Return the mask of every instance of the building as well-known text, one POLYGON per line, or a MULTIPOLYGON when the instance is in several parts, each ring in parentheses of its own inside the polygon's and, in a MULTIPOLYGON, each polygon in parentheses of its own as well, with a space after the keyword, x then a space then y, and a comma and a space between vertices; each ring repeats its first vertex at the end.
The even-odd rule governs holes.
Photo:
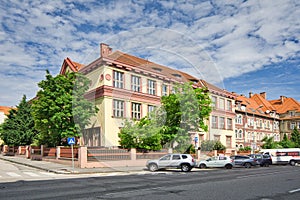
POLYGON ((281 137, 282 139, 285 133, 289 139, 293 131, 295 127, 296 128, 300 131, 300 103, 294 99, 283 96, 280 96, 280 99, 275 100, 271 100, 269 101, 273 107, 275 107, 279 115, 280 121, 280 131, 281 137))
POLYGON ((209 126, 209 130, 207 134, 202 134, 200 138, 202 140, 218 140, 226 146, 226 151, 230 153, 231 151, 235 150, 236 143, 234 130, 235 124, 235 98, 236 98, 235 94, 219 88, 203 80, 200 80, 202 87, 206 87, 209 91, 212 102, 212 111, 208 121, 209 126))
POLYGON ((263 144, 262 139, 265 137, 274 137, 274 141, 280 141, 279 120, 279 115, 276 109, 266 98, 266 93, 264 92, 257 94, 253 94, 250 92, 248 97, 241 95, 236 98, 236 106, 235 113, 236 111, 235 127, 236 147, 237 149, 249 146, 254 150, 258 150, 263 144))
POLYGON ((177 83, 191 82, 199 82, 196 78, 183 72, 151 62, 147 60, 140 58, 118 51, 113 52, 111 48, 105 44, 100 44, 100 57, 86 66, 75 62, 68 58, 63 61, 60 73, 63 74, 71 71, 80 72, 91 80, 90 88, 85 97, 94 103, 100 109, 96 116, 91 119, 91 125, 86 130, 81 141, 82 145, 91 146, 103 146, 108 147, 119 146, 119 141, 118 134, 124 123, 124 119, 139 119, 143 117, 160 105, 160 100, 161 96, 171 94, 173 85, 177 83))

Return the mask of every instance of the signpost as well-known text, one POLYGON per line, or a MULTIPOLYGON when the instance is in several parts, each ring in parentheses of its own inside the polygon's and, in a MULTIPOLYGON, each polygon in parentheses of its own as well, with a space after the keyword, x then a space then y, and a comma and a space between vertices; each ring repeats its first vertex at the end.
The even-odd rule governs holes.
POLYGON ((67 138, 67 141, 69 145, 71 145, 72 159, 72 163, 73 173, 74 171, 74 159, 73 146, 75 143, 75 138, 73 137, 69 138, 67 138))

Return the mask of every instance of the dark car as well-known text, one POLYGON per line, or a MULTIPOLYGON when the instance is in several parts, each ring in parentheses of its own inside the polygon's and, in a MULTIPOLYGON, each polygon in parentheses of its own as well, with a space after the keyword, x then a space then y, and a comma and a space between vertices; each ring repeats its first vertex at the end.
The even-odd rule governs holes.
POLYGON ((258 163, 256 159, 257 158, 251 158, 250 156, 238 155, 233 155, 235 156, 230 156, 230 158, 234 160, 235 166, 242 166, 246 168, 252 168, 250 167, 254 166, 258 165, 258 163))
POLYGON ((248 155, 252 158, 255 158, 260 166, 263 167, 270 167, 268 166, 272 164, 272 160, 270 155, 266 154, 252 154, 248 155))

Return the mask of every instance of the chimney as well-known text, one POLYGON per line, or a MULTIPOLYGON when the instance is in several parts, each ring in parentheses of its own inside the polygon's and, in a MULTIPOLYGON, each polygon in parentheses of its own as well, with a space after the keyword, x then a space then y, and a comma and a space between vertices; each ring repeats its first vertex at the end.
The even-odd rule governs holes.
POLYGON ((280 99, 281 103, 284 103, 284 101, 286 97, 284 96, 280 96, 280 99))
POLYGON ((112 53, 112 48, 109 47, 109 45, 102 43, 100 45, 100 56, 102 57, 106 57, 110 54, 112 53))
POLYGON ((262 97, 265 99, 266 99, 266 92, 261 92, 260 95, 262 97))
POLYGON ((253 95, 253 93, 251 92, 249 92, 249 97, 250 99, 253 95))

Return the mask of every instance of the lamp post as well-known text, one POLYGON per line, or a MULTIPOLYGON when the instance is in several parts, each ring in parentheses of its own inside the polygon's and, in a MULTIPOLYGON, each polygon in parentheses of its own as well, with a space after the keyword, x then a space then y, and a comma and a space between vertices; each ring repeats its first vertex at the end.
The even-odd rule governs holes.
POLYGON ((255 132, 254 134, 255 128, 254 126, 255 124, 254 120, 255 116, 254 114, 258 109, 263 107, 263 105, 260 105, 260 106, 253 110, 253 129, 252 136, 253 138, 251 151, 252 155, 254 152, 254 148, 256 147, 255 136, 255 132))

